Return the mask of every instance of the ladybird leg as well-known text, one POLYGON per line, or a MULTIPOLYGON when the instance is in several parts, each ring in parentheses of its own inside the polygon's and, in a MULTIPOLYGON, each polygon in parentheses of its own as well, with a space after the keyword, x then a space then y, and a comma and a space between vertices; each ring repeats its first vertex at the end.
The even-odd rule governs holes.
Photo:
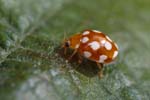
POLYGON ((79 58, 78 63, 81 64, 83 59, 83 58, 79 53, 78 56, 79 58))
POLYGON ((67 53, 67 48, 63 45, 62 44, 61 49, 65 50, 63 52, 65 56, 67 53))
POLYGON ((100 70, 99 70, 98 74, 99 78, 102 78, 103 76, 103 64, 102 63, 98 63, 97 61, 97 65, 100 70))
POLYGON ((70 61, 75 54, 77 53, 77 49, 75 49, 71 56, 70 56, 68 60, 70 61))
POLYGON ((64 55, 68 54, 67 53, 67 48, 64 48, 64 55))

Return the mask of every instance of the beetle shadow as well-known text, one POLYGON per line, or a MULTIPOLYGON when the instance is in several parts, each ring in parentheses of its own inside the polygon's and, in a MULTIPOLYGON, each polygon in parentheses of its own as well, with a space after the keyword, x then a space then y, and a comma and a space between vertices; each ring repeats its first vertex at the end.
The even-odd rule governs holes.
MULTIPOLYGON (((72 60, 69 60, 70 65, 71 63, 72 68, 79 72, 80 73, 88 77, 93 77, 98 75, 99 70, 96 63, 83 57, 83 58, 81 63, 78 62, 80 58, 79 57, 77 53, 70 59, 72 60)), ((70 56, 71 55, 72 55, 73 50, 67 49, 67 53, 65 55, 64 53, 64 49, 60 49, 58 52, 60 56, 66 59, 67 61, 70 56)))

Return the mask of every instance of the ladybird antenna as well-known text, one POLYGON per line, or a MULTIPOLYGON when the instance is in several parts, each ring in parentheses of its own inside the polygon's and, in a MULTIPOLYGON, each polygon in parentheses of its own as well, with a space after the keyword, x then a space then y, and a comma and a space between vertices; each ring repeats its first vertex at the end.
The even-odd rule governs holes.
POLYGON ((67 48, 63 45, 65 45, 64 42, 66 41, 67 31, 65 30, 63 34, 63 36, 62 47, 60 48, 64 48, 64 55, 68 54, 67 53, 67 48))
POLYGON ((67 34, 65 30, 63 36, 63 41, 66 40, 66 34, 67 34))
POLYGON ((67 34, 66 30, 64 30, 62 43, 60 44, 62 44, 62 48, 64 48, 64 42, 66 39, 67 34))

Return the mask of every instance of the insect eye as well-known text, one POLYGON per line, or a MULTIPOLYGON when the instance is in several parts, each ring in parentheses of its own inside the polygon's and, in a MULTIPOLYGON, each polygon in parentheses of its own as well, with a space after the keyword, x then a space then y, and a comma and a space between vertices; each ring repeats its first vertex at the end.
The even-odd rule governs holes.
POLYGON ((71 46, 70 45, 68 41, 66 42, 65 43, 66 48, 67 47, 71 46))

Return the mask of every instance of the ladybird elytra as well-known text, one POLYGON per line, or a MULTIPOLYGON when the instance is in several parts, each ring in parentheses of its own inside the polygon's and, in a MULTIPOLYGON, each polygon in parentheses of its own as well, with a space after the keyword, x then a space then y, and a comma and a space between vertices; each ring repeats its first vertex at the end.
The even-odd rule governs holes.
POLYGON ((118 54, 118 48, 117 44, 113 41, 106 35, 100 31, 94 30, 85 30, 81 32, 78 32, 80 33, 74 35, 67 39, 66 40, 64 43, 64 48, 70 48, 74 50, 74 52, 71 56, 72 58, 74 54, 77 53, 82 56, 97 63, 101 70, 103 64, 111 63, 111 62, 115 60, 118 54))

